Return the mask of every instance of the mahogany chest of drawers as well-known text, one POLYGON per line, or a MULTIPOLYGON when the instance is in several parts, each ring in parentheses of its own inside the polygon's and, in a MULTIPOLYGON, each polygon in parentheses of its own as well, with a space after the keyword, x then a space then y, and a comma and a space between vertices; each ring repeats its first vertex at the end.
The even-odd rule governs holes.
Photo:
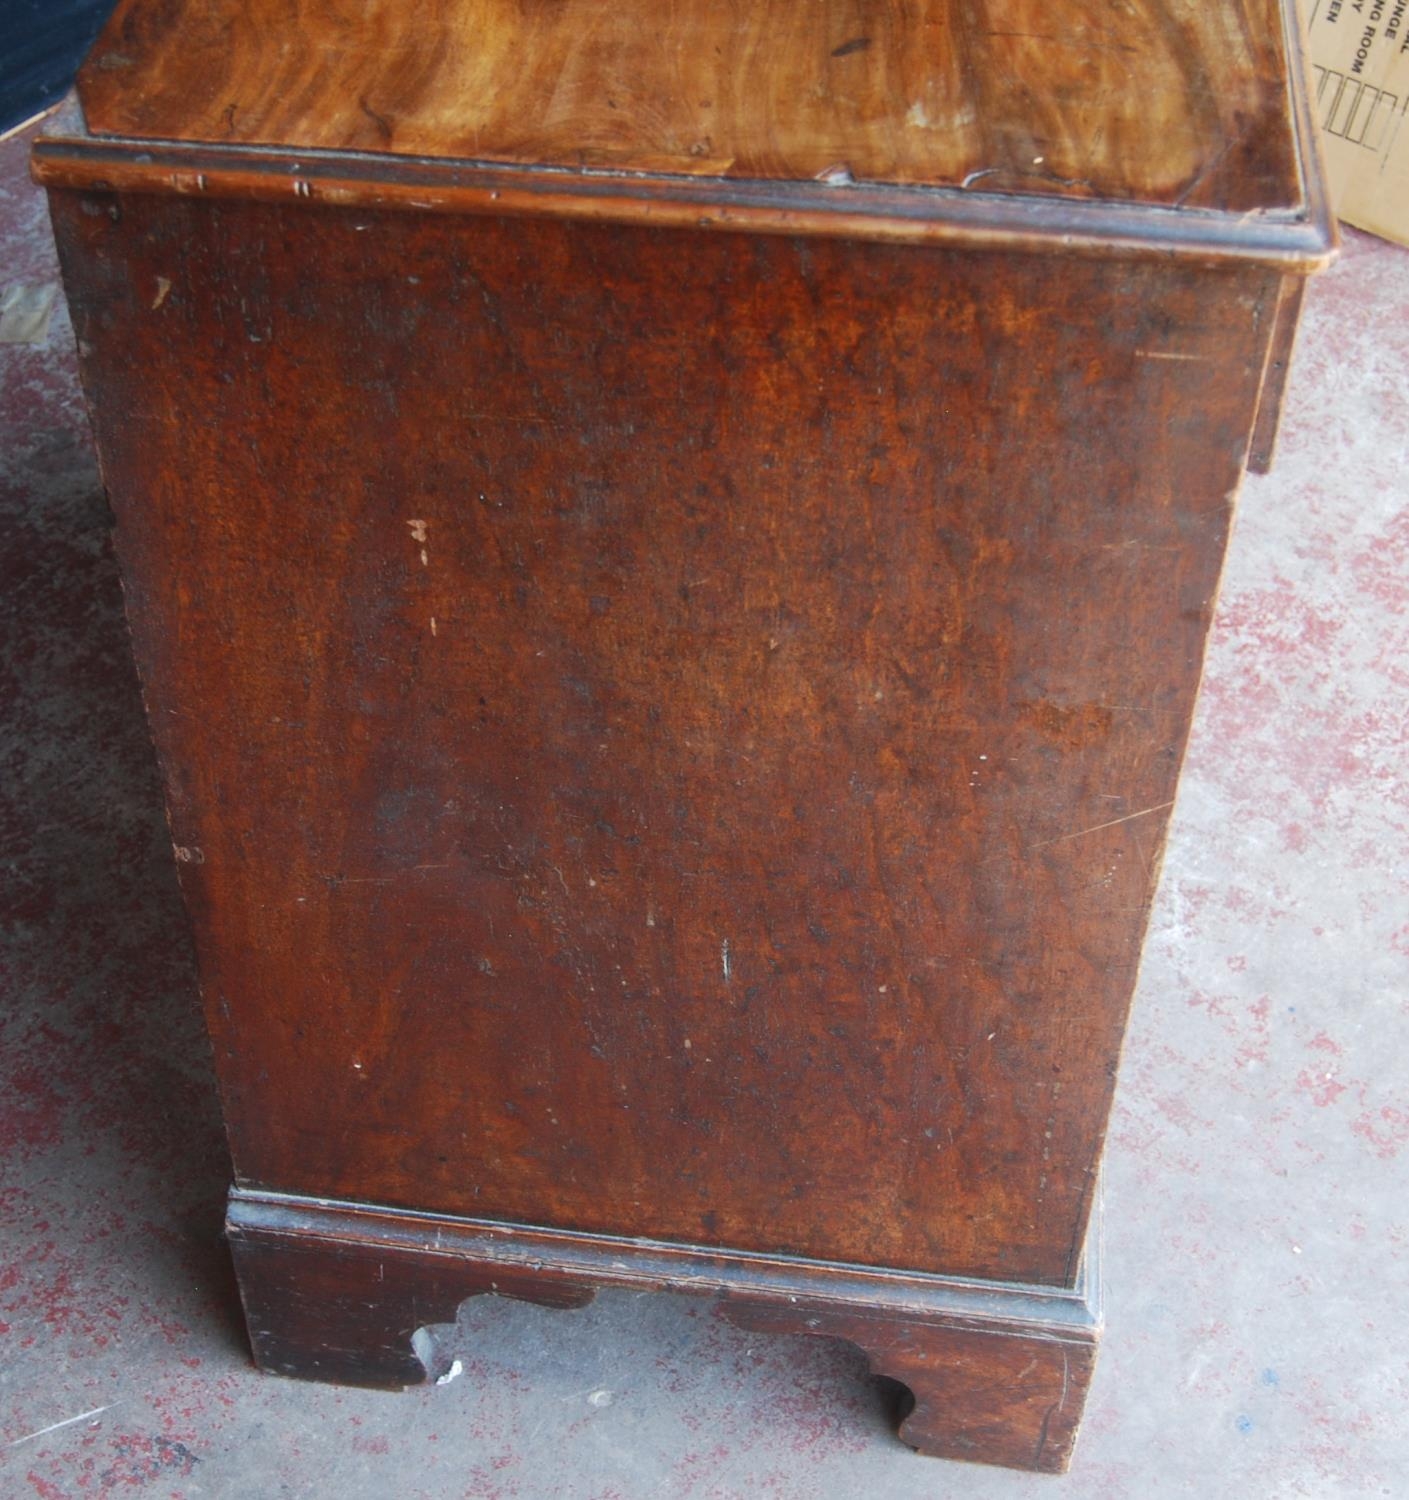
POLYGON ((82 74, 78 118, 36 148, 52 205, 200 971, 235 1166, 228 1226, 259 1364, 281 1373, 392 1387, 425 1378, 414 1332, 482 1291, 573 1307, 603 1284, 690 1287, 753 1327, 849 1338, 914 1394, 902 1436, 930 1453, 1054 1470, 1069 1458, 1100 1327, 1088 1233, 1112 1084, 1240 473, 1266 463, 1304 276, 1332 253, 1290 11, 1276 0, 761 1, 757 5, 403 0, 123 0, 82 74))

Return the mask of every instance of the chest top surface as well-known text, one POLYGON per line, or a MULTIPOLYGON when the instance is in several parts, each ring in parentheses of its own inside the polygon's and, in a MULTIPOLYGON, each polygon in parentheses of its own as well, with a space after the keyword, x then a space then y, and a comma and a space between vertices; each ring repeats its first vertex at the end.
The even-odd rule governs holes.
POLYGON ((1306 197, 1295 115, 1300 78, 1283 0, 380 0, 122 0, 80 77, 79 94, 92 135, 380 155, 768 182, 869 183, 1246 213, 1299 211, 1306 197))

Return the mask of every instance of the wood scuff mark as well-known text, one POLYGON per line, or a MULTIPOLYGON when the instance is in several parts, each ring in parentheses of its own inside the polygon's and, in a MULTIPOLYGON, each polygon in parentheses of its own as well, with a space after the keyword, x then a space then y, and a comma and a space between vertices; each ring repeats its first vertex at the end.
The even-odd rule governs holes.
POLYGON ((1027 852, 1078 838, 1169 809, 1174 805, 1172 800, 1099 824, 1029 846, 1027 852))

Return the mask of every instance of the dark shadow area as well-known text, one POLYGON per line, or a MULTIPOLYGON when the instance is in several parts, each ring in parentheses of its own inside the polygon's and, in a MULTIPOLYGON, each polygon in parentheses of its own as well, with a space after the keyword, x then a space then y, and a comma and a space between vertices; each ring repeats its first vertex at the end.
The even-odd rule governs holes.
POLYGON ((738 1327, 720 1315, 714 1300, 685 1294, 606 1287, 585 1307, 562 1311, 495 1296, 473 1296, 461 1305, 455 1324, 430 1325, 417 1336, 417 1353, 441 1376, 458 1362, 474 1386, 528 1383, 545 1403, 581 1402, 584 1412, 621 1421, 643 1389, 655 1393, 658 1408, 670 1407, 670 1422, 691 1426, 706 1388, 727 1385, 731 1407, 763 1441, 785 1441, 797 1448, 836 1441, 860 1448, 888 1440, 902 1459, 908 1451, 895 1431, 913 1403, 903 1383, 872 1375, 865 1354, 847 1341, 804 1334, 757 1333, 738 1327))
POLYGON ((19 1218, 65 1215, 71 1236, 141 1233, 142 1263, 133 1272, 160 1304, 166 1278, 199 1282, 202 1301, 244 1343, 221 1225, 229 1170, 183 911, 172 868, 160 787, 128 641, 106 507, 61 330, 46 349, 6 348, 0 356, 0 623, 0 1149, 5 1187, 19 1218))

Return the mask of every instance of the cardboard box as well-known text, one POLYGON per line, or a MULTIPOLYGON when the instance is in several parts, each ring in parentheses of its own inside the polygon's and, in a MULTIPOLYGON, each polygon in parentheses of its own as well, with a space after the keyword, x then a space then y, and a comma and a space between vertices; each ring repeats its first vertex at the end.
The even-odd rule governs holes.
POLYGON ((1308 30, 1314 109, 1321 125, 1332 203, 1344 221, 1401 243, 1409 243, 1409 130, 1404 122, 1409 103, 1409 0, 1304 0, 1309 5, 1308 30))

